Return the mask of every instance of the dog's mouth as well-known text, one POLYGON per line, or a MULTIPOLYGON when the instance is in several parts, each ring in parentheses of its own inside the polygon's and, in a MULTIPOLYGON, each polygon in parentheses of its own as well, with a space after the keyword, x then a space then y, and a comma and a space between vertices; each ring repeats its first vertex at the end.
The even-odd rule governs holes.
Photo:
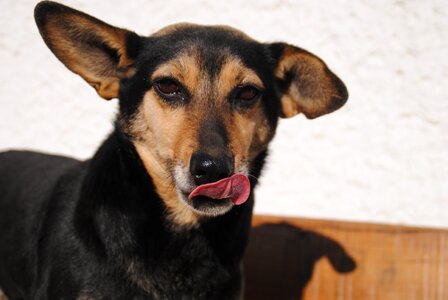
POLYGON ((190 192, 182 192, 182 200, 191 207, 198 213, 202 215, 214 216, 221 215, 227 212, 235 205, 240 205, 245 203, 249 199, 250 193, 250 183, 248 177, 240 172, 231 176, 215 182, 199 185, 190 192))
POLYGON ((201 185, 194 189, 190 194, 188 198, 190 201, 199 196, 206 197, 216 200, 230 199, 234 205, 238 205, 242 204, 247 201, 250 193, 250 184, 247 176, 241 173, 237 173, 230 177, 225 178, 218 181, 206 184, 201 185))

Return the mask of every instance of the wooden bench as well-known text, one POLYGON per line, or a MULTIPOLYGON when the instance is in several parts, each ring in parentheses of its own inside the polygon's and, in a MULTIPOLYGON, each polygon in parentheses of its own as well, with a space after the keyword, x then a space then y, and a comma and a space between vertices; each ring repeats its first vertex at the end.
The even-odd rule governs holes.
POLYGON ((245 258, 246 300, 274 300, 291 299, 314 300, 350 299, 410 300, 416 299, 431 300, 448 300, 448 230, 345 222, 313 220, 279 217, 255 216, 249 244, 245 258))

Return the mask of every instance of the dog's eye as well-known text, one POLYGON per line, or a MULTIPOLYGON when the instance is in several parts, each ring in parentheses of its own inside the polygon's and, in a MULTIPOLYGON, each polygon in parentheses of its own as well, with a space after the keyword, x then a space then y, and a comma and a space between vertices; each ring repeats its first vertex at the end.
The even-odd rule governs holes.
POLYGON ((155 82, 155 86, 158 92, 165 95, 171 96, 176 94, 180 94, 181 90, 178 84, 174 81, 172 79, 164 78, 155 82))
POLYGON ((188 93, 185 90, 178 82, 170 78, 162 78, 154 82, 153 86, 156 91, 163 100, 171 105, 175 106, 180 104, 184 102, 187 98, 188 93))
POLYGON ((259 93, 257 89, 251 86, 248 86, 244 87, 238 92, 237 97, 238 98, 242 100, 249 101, 254 99, 258 94, 259 93))
POLYGON ((243 86, 237 89, 236 93, 235 94, 235 99, 238 103, 239 104, 243 106, 248 106, 252 104, 259 98, 260 92, 256 87, 249 85, 245 86, 243 86))

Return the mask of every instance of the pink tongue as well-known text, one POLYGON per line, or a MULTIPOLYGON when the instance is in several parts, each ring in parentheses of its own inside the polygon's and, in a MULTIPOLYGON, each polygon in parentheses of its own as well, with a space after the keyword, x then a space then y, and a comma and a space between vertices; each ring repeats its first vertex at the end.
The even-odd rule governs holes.
POLYGON ((230 198, 235 205, 239 205, 244 203, 248 199, 250 192, 250 184, 248 179, 246 175, 239 173, 230 177, 220 180, 216 182, 205 184, 199 186, 191 192, 189 196, 189 200, 191 200, 197 196, 205 196, 214 199, 225 199, 230 198))

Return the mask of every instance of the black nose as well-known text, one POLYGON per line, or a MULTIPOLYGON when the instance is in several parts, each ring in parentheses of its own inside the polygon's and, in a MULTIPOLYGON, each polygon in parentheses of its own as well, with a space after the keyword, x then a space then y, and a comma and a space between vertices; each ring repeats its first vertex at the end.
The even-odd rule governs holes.
POLYGON ((197 152, 192 155, 190 162, 190 171, 193 176, 195 183, 198 185, 214 182, 224 178, 228 177, 232 174, 233 170, 233 162, 231 158, 225 155, 219 156, 212 156, 208 154, 201 152, 197 152))

